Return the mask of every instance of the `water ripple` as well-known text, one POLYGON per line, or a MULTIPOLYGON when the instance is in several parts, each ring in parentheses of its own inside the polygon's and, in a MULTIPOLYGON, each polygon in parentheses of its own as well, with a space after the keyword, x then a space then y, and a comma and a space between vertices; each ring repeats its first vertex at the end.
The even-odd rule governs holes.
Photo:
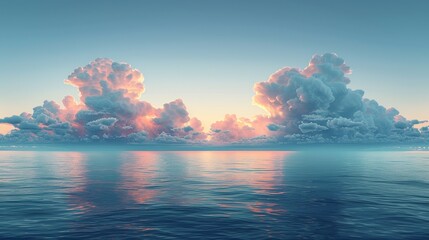
POLYGON ((237 239, 419 239, 429 236, 429 170, 428 166, 429 152, 360 152, 356 151, 320 152, 313 151, 291 152, 136 152, 123 151, 95 152, 40 152, 0 151, 0 239, 68 238, 117 239, 237 239))

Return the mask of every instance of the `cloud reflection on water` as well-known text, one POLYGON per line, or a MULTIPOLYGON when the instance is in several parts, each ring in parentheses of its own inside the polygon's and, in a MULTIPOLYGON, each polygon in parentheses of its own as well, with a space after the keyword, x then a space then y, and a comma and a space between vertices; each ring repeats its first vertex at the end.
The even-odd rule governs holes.
POLYGON ((121 167, 120 171, 123 179, 120 185, 121 189, 125 190, 127 193, 135 203, 142 204, 147 202, 154 198, 158 194, 157 190, 147 188, 152 185, 152 179, 158 175, 159 171, 159 155, 155 152, 124 152, 120 155, 126 160, 121 167))

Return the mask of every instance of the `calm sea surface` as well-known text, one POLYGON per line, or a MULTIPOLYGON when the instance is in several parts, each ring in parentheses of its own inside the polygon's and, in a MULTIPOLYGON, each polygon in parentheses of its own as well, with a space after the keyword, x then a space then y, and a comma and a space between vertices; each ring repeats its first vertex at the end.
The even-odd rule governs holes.
POLYGON ((351 239, 355 238, 372 239, 429 239, 429 152, 419 151, 346 151, 333 149, 319 150, 282 152, 278 151, 175 151, 168 152, 126 151, 0 151, 0 239, 70 238, 131 239, 351 239))

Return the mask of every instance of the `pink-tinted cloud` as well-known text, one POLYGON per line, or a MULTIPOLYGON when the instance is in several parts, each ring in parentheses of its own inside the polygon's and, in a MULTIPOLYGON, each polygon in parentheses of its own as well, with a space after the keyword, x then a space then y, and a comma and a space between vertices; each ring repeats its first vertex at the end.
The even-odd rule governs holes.
POLYGON ((106 58, 99 58, 84 67, 80 67, 74 70, 74 71, 65 82, 78 88, 81 95, 81 100, 83 103, 88 96, 98 96, 102 94, 103 88, 99 81, 104 81, 106 84, 106 89, 113 91, 121 91, 123 96, 133 101, 138 101, 142 93, 144 92, 143 77, 142 73, 136 69, 133 69, 128 63, 118 63, 106 58))
POLYGON ((302 70, 297 68, 286 67, 279 70, 270 76, 267 81, 259 82, 254 85, 255 94, 253 98, 254 103, 267 111, 269 116, 256 116, 254 120, 244 119, 239 119, 234 115, 227 115, 223 121, 218 121, 212 125, 213 133, 213 139, 227 139, 231 141, 241 141, 263 136, 270 140, 274 137, 277 142, 367 142, 418 141, 422 140, 421 132, 412 126, 422 122, 415 120, 410 121, 400 115, 396 109, 392 108, 386 109, 375 101, 364 98, 364 91, 347 88, 350 81, 347 75, 351 73, 350 67, 345 64, 344 60, 336 55, 330 53, 322 55, 315 55, 310 61, 308 66, 302 70))
POLYGON ((46 101, 40 106, 34 108, 32 113, 24 113, 0 119, 0 123, 8 124, 16 128, 6 135, 0 135, 0 140, 4 142, 68 142, 93 141, 179 143, 231 143, 336 142, 384 142, 425 141, 429 135, 427 128, 417 129, 413 126, 423 122, 416 120, 408 120, 393 108, 385 108, 374 100, 364 98, 364 91, 349 88, 351 70, 344 60, 335 54, 314 55, 305 69, 286 67, 275 72, 266 81, 255 83, 253 102, 265 110, 268 115, 259 115, 252 118, 240 118, 233 114, 226 115, 224 119, 213 123, 209 132, 205 133, 201 123, 197 118, 191 118, 183 101, 178 99, 165 104, 160 108, 155 107, 140 98, 145 90, 142 73, 125 63, 117 63, 109 59, 99 58, 84 67, 77 68, 65 82, 77 88, 81 98, 77 101, 70 96, 64 98, 61 105, 52 101, 46 101))
POLYGON ((2 119, 1 122, 8 123, 18 129, 7 136, 10 141, 38 141, 42 142, 57 141, 144 141, 157 138, 159 135, 183 139, 184 142, 202 140, 206 137, 198 119, 190 118, 184 103, 179 99, 166 104, 161 108, 153 107, 149 102, 139 100, 144 91, 143 74, 126 63, 116 63, 109 59, 99 58, 84 67, 77 68, 68 78, 65 82, 78 88, 80 95, 80 101, 76 101, 72 96, 66 96, 62 101, 63 107, 52 101, 45 101, 43 105, 34 108, 32 114, 27 113, 2 119))

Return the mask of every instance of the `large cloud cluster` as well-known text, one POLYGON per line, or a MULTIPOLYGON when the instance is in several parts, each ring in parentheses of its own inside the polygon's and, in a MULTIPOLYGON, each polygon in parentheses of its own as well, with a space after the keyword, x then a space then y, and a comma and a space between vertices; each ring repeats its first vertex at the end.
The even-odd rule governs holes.
POLYGON ((164 104, 161 109, 139 99, 144 91, 143 75, 126 63, 118 63, 108 59, 97 59, 84 67, 77 68, 65 82, 78 88, 81 97, 77 102, 72 96, 66 96, 62 102, 63 107, 52 101, 46 101, 40 106, 34 108, 32 114, 26 113, 0 119, 0 123, 11 124, 15 129, 9 134, 0 136, 0 142, 97 142, 101 141, 128 142, 183 143, 277 143, 291 142, 297 143, 392 142, 406 142, 427 140, 429 133, 427 126, 419 130, 413 126, 423 122, 416 120, 408 120, 393 108, 385 108, 375 101, 364 98, 364 91, 347 88, 351 80, 346 76, 352 72, 343 59, 334 54, 314 55, 308 66, 303 69, 285 67, 272 74, 267 81, 256 83, 254 87, 255 92, 254 103, 267 111, 268 115, 257 115, 253 119, 239 118, 234 114, 226 115, 224 119, 213 123, 209 132, 204 134, 201 122, 195 118, 190 118, 185 105, 180 99, 164 104))
POLYGON ((62 142, 97 141, 109 141, 140 142, 149 141, 172 142, 194 142, 206 139, 200 120, 194 118, 190 118, 185 105, 180 99, 164 104, 163 108, 155 108, 150 103, 140 100, 140 96, 144 91, 143 74, 126 63, 117 63, 109 59, 99 58, 84 67, 77 68, 67 79, 66 83, 78 88, 80 93, 80 101, 76 102, 71 96, 66 96, 63 101, 63 107, 52 101, 45 101, 42 106, 35 107, 32 114, 26 113, 0 119, 0 123, 7 123, 13 125, 16 129, 9 134, 3 137, 3 141, 16 142, 62 142))
POLYGON ((381 142, 416 141, 422 140, 424 134, 412 126, 422 122, 415 120, 408 120, 399 114, 397 110, 393 108, 386 109, 375 101, 364 98, 364 90, 353 90, 347 87, 351 80, 346 76, 351 72, 349 67, 345 64, 344 60, 335 54, 314 55, 308 66, 303 70, 295 68, 285 67, 272 74, 267 81, 256 83, 254 87, 255 92, 254 103, 269 112, 269 116, 257 116, 255 120, 245 119, 241 120, 228 114, 224 121, 217 122, 212 125, 213 139, 239 142, 251 138, 265 136, 269 139, 275 138, 277 142, 381 142))

